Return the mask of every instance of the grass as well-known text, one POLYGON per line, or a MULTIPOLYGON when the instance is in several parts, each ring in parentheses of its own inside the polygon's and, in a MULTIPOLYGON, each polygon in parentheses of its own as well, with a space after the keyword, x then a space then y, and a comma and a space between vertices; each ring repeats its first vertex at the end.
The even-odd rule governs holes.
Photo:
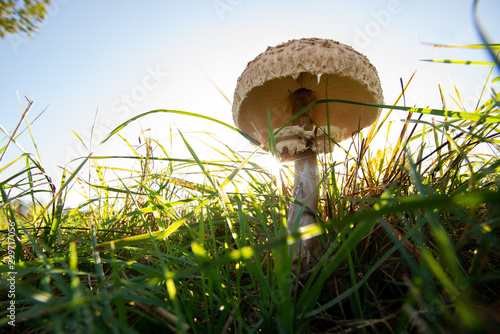
MULTIPOLYGON (((316 224, 302 234, 286 235, 285 220, 291 194, 292 170, 285 165, 277 174, 258 165, 255 152, 245 155, 222 143, 211 148, 219 160, 202 161, 185 134, 178 134, 190 158, 172 157, 168 146, 142 134, 141 146, 135 146, 119 134, 125 126, 151 114, 176 113, 235 128, 213 119, 181 111, 155 110, 134 117, 111 132, 101 145, 106 145, 109 138, 120 138, 132 153, 126 156, 85 156, 63 171, 61 184, 55 184, 45 174, 38 154, 23 153, 0 166, 2 266, 0 326, 16 332, 153 333, 168 331, 184 333, 322 332, 415 333, 426 332, 494 333, 500 323, 500 234, 499 151, 500 95, 493 91, 490 99, 471 113, 462 109, 458 92, 452 98, 457 111, 403 107, 398 100, 387 106, 379 122, 336 149, 344 159, 336 162, 331 155, 321 157, 320 205, 316 213, 316 224), (314 259, 305 273, 298 270, 288 253, 288 245, 300 238, 315 238, 314 259), (88 197, 78 207, 67 207, 66 198, 76 190, 88 197), (388 119, 391 112, 406 117, 399 130, 388 119), (10 326, 9 308, 15 299, 15 327, 10 326), (15 285, 6 279, 15 275, 15 285)), ((29 124, 19 127, 3 142, 0 153, 3 159, 29 124)), ((499 80, 489 77, 485 87, 499 80)))

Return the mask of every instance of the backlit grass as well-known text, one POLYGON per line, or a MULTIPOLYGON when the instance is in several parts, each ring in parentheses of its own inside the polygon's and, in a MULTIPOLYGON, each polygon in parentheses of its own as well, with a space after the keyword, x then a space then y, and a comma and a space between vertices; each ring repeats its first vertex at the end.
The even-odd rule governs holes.
MULTIPOLYGON (((259 165, 256 152, 238 152, 219 138, 221 145, 213 148, 214 160, 205 161, 198 156, 191 137, 177 133, 190 157, 178 158, 171 155, 168 142, 159 142, 143 133, 138 147, 119 134, 126 126, 152 114, 175 113, 221 124, 238 133, 236 128, 213 119, 181 111, 157 110, 138 115, 114 129, 101 145, 107 145, 110 138, 120 138, 131 153, 124 156, 99 156, 91 154, 69 164, 62 174, 62 184, 55 184, 45 173, 38 155, 24 152, 10 161, 5 160, 7 150, 14 150, 15 138, 27 135, 22 124, 2 142, 0 171, 2 259, 0 327, 11 330, 8 305, 14 299, 16 332, 154 333, 163 331, 204 333, 341 332, 494 332, 500 323, 500 234, 499 151, 500 95, 493 90, 489 99, 473 112, 462 109, 459 95, 454 94, 454 102, 441 110, 405 107, 399 100, 385 106, 380 121, 335 149, 343 159, 321 156, 320 204, 316 216, 316 224, 301 234, 286 236, 285 221, 291 194, 292 169, 286 166, 274 173, 259 165), (289 245, 299 238, 315 238, 315 249, 310 266, 303 273, 288 254, 289 245), (75 208, 65 204, 68 194, 78 191, 87 199, 75 208), (6 278, 15 270, 15 299, 8 297, 10 286, 6 278), (389 115, 396 113, 405 121, 397 124, 388 122, 389 115)), ((492 71, 485 88, 498 81, 492 71)), ((409 80, 404 89, 412 88, 409 80)))

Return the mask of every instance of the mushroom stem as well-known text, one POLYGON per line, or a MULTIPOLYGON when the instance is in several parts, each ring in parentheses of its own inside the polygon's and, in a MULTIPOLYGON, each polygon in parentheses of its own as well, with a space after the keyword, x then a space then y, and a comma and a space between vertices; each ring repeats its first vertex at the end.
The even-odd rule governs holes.
MULTIPOLYGON (((300 103, 298 105, 294 100, 292 103, 292 116, 297 115, 303 108, 307 106, 311 103, 316 99, 314 94, 311 90, 302 88, 297 90, 293 94, 294 98, 300 103)), ((292 122, 292 124, 302 126, 306 130, 312 130, 314 125, 311 119, 308 115, 309 111, 313 111, 312 108, 307 112, 305 112, 292 122)))
MULTIPOLYGON (((287 230, 288 234, 298 230, 302 227, 314 223, 314 217, 313 213, 317 211, 319 193, 316 189, 319 183, 319 173, 317 159, 317 153, 312 150, 314 142, 307 142, 308 147, 305 151, 295 154, 294 158, 295 164, 293 192, 293 199, 306 204, 302 211, 302 205, 291 203, 287 219, 287 230), (300 214, 300 222, 296 223, 300 214)), ((302 108, 308 105, 316 99, 314 94, 311 90, 305 89, 299 89, 292 94, 299 103, 293 102, 292 112, 292 116, 298 114, 302 108)), ((306 240, 297 242, 293 256, 296 261, 300 252, 302 260, 305 260, 302 265, 307 265, 310 249, 310 241, 306 240)), ((312 130, 313 124, 307 113, 304 113, 295 120, 292 124, 301 126, 306 130, 312 130)))
MULTIPOLYGON (((310 224, 314 223, 314 214, 317 210, 319 195, 317 188, 319 181, 319 172, 316 153, 311 150, 313 149, 309 149, 295 156, 294 186, 293 184, 293 199, 307 205, 302 211, 302 205, 295 203, 291 203, 287 219, 287 230, 288 234, 310 224), (297 221, 300 214, 300 219, 297 223, 297 221)), ((305 240, 297 243, 294 252, 294 261, 298 258, 300 251, 302 259, 308 259, 310 248, 310 240, 305 240)))

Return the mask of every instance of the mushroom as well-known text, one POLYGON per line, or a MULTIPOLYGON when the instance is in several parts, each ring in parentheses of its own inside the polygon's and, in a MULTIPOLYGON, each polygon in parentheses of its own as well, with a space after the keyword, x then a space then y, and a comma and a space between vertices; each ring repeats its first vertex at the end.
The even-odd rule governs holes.
MULTIPOLYGON (((232 108, 234 122, 239 129, 264 144, 268 139, 268 108, 270 112, 270 123, 275 132, 276 154, 284 161, 294 160, 294 170, 293 201, 290 205, 287 220, 287 230, 288 234, 314 222, 318 204, 318 196, 319 174, 317 154, 331 152, 335 143, 349 138, 361 129, 370 125, 377 120, 380 114, 380 109, 364 105, 333 102, 316 104, 300 115, 280 131, 276 131, 313 102, 323 99, 334 99, 377 104, 383 103, 383 96, 379 78, 375 68, 366 57, 348 46, 332 40, 313 38, 295 39, 274 47, 270 47, 249 63, 237 81, 232 108)), ((294 260, 302 251, 302 259, 308 262, 311 248, 309 240, 300 241, 302 249, 295 247, 294 260)))

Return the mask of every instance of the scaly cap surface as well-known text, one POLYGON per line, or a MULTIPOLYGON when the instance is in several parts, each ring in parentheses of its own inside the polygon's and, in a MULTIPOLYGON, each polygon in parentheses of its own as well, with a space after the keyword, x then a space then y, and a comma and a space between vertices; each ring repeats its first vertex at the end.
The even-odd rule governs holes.
MULTIPOLYGON (((236 125, 244 132, 252 136, 262 143, 268 139, 267 120, 267 111, 270 107, 272 129, 281 128, 292 116, 292 107, 294 102, 289 93, 302 88, 311 90, 318 99, 337 99, 367 103, 383 104, 383 95, 379 78, 375 68, 366 57, 348 46, 332 40, 313 38, 292 40, 274 47, 268 47, 266 51, 251 61, 238 79, 233 101, 233 118, 236 125)), ((328 124, 327 105, 322 103, 310 110, 309 114, 319 126, 330 126, 339 128, 342 134, 341 138, 331 138, 337 141, 345 140, 362 128, 366 127, 376 121, 380 113, 380 109, 364 106, 340 103, 328 103, 330 125, 328 124)))

